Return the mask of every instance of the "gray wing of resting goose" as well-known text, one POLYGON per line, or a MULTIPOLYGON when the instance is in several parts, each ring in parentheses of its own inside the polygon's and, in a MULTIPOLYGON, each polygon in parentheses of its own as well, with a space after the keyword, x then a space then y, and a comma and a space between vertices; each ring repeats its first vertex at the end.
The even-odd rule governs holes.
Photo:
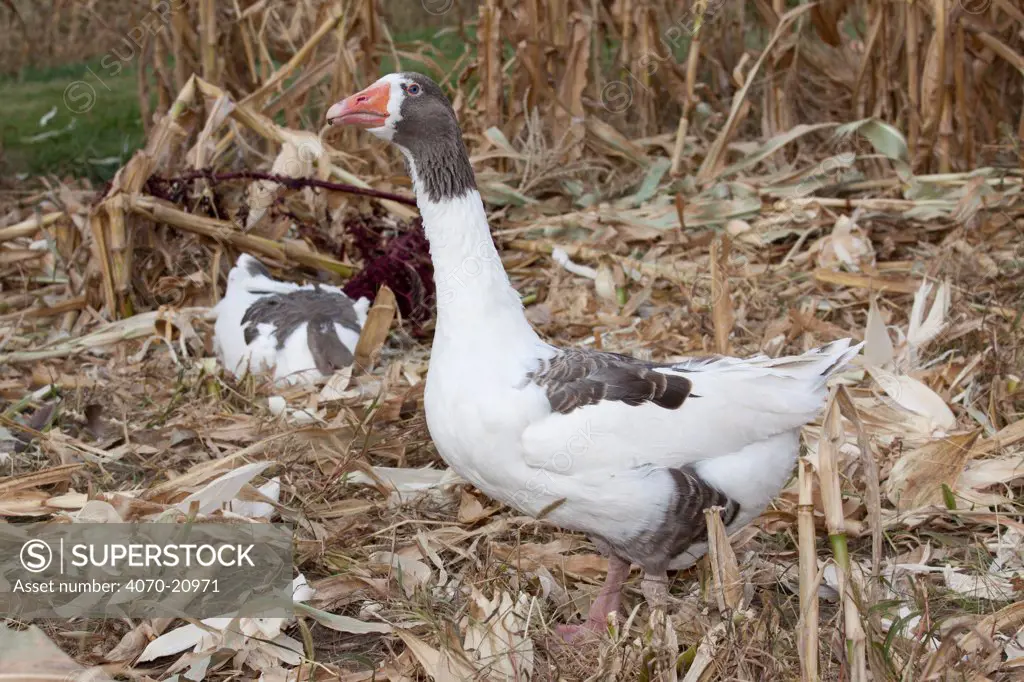
POLYGON ((353 303, 345 294, 325 290, 317 286, 312 289, 305 289, 284 293, 254 290, 253 294, 261 296, 245 313, 242 320, 245 343, 250 345, 258 334, 258 326, 262 324, 272 325, 277 350, 283 349, 286 341, 299 326, 308 322, 307 331, 308 346, 319 372, 327 375, 352 363, 353 355, 337 336, 334 325, 338 324, 358 334, 361 329, 353 303))

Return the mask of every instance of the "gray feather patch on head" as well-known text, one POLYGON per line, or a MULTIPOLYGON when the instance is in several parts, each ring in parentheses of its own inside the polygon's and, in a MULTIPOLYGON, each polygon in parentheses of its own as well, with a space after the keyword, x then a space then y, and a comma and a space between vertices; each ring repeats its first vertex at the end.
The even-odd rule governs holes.
POLYGON ((419 85, 419 94, 409 94, 408 85, 403 84, 405 96, 401 106, 401 120, 396 124, 393 142, 406 150, 415 169, 415 174, 428 198, 434 202, 460 197, 476 188, 475 177, 455 113, 446 95, 434 81, 419 73, 410 72, 401 74, 402 80, 419 85))
POLYGON ((263 296, 249 307, 242 319, 242 324, 245 343, 250 344, 259 336, 259 325, 266 324, 272 326, 277 350, 283 349, 286 341, 302 324, 307 324, 307 343, 318 369, 324 374, 330 374, 336 369, 350 364, 352 360, 351 354, 338 337, 333 325, 337 324, 358 334, 362 330, 352 301, 345 295, 316 287, 284 293, 254 291, 250 293, 263 296))
POLYGON ((264 276, 270 279, 271 277, 270 273, 266 267, 258 260, 252 256, 244 257, 244 267, 246 271, 251 277, 264 276))

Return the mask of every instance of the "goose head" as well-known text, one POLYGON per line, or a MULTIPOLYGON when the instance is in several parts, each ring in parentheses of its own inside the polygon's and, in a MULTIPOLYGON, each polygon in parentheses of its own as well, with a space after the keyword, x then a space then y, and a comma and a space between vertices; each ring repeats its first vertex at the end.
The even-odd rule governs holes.
POLYGON ((240 286, 242 282, 246 282, 258 278, 265 278, 272 281, 272 277, 267 269, 259 260, 248 254, 243 253, 239 256, 234 267, 230 270, 227 282, 228 288, 240 286))
POLYGON ((328 124, 335 126, 349 125, 362 128, 399 148, 407 160, 417 197, 437 202, 458 198, 475 189, 475 179, 457 119, 449 100, 439 86, 427 76, 412 71, 386 75, 367 88, 332 105, 326 115, 328 124))

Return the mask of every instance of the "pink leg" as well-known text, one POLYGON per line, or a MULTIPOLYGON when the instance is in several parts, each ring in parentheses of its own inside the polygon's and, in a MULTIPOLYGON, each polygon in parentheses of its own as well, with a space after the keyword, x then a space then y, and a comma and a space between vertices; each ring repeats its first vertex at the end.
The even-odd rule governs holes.
POLYGON ((613 556, 609 560, 608 570, 606 580, 599 593, 592 603, 586 623, 579 625, 561 625, 556 627, 556 632, 565 642, 573 642, 586 636, 604 632, 607 626, 607 615, 619 610, 621 602, 621 590, 630 573, 630 563, 613 556))

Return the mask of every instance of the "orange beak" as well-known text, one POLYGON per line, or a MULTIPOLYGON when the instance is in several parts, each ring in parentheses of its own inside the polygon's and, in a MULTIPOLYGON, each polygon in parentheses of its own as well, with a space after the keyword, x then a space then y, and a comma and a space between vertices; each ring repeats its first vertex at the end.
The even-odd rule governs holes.
POLYGON ((390 87, 389 83, 381 83, 370 87, 347 98, 331 106, 326 116, 329 125, 354 125, 365 128, 379 127, 385 123, 389 115, 388 110, 390 87))

